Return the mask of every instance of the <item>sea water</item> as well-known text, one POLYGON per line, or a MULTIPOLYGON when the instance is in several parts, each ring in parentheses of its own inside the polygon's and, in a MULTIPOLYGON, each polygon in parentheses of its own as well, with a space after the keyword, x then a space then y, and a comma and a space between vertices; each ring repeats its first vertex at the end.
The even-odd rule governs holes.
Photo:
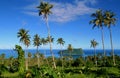
MULTIPOLYGON (((11 49, 0 49, 0 55, 3 54, 5 54, 5 57, 8 58, 12 56, 16 58, 18 55, 16 51, 11 49)), ((83 52, 82 56, 84 57, 87 56, 93 56, 94 54, 94 50, 88 49, 84 49, 83 52)), ((42 54, 44 54, 45 57, 47 57, 51 56, 50 50, 48 49, 43 49, 38 51, 42 54)), ((60 57, 59 51, 61 50, 59 50, 53 49, 52 52, 53 52, 55 57, 60 57)), ((27 52, 31 52, 32 56, 33 55, 37 52, 36 49, 31 49, 27 50, 27 52)), ((115 49, 114 52, 114 54, 120 56, 120 49, 115 49)), ((102 54, 103 56, 103 50, 101 49, 97 50, 96 49, 96 54, 102 54)), ((106 50, 105 51, 107 56, 109 56, 111 52, 111 51, 112 50, 108 49, 106 50)), ((77 58, 78 57, 82 55, 72 55, 72 56, 77 58)))

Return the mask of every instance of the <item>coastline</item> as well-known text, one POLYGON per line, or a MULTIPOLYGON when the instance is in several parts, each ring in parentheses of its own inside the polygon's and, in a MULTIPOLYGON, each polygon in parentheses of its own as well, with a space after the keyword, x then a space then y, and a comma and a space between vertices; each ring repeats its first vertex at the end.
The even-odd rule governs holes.
MULTIPOLYGON (((5 58, 8 58, 12 56, 16 58, 17 56, 17 52, 11 49, 0 49, 0 55, 4 53, 5 54, 5 58)), ((82 55, 83 57, 88 56, 93 56, 94 54, 94 50, 90 49, 83 49, 83 54, 82 55)), ((50 49, 43 49, 38 51, 40 51, 40 53, 45 54, 45 57, 47 57, 51 56, 51 54, 49 50, 50 49)), ((53 48, 53 52, 55 56, 56 57, 60 57, 59 53, 57 53, 61 50, 56 49, 58 50, 54 49, 53 48)), ((120 49, 115 49, 114 51, 115 55, 116 55, 120 56, 120 49)), ((30 53, 34 55, 36 53, 36 49, 30 49, 29 48, 28 52, 32 52, 30 53)), ((98 49, 96 50, 97 54, 103 54, 103 50, 102 49, 98 49)), ((106 49, 106 52, 107 56, 110 56, 111 49, 106 49)), ((79 55, 72 55, 75 56, 81 56, 79 55)))

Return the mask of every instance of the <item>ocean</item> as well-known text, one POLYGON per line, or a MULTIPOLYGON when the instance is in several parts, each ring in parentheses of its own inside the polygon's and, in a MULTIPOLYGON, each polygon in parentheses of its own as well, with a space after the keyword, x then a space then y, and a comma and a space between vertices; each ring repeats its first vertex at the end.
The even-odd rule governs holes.
MULTIPOLYGON (((17 52, 11 49, 0 49, 0 55, 4 53, 5 54, 5 58, 8 58, 12 56, 16 58, 17 56, 17 52)), ((83 57, 88 56, 93 56, 94 54, 94 50, 88 49, 84 49, 83 52, 84 52, 82 56, 85 56, 83 57)), ((40 50, 38 51, 46 56, 44 57, 48 57, 51 56, 50 50, 46 49, 47 50, 40 50)), ((56 57, 60 57, 59 52, 61 50, 53 50, 54 56, 56 57)), ((115 49, 114 51, 115 55, 116 55, 120 56, 120 49, 115 49)), ((27 51, 27 52, 31 52, 32 55, 36 53, 36 49, 30 49, 28 50, 27 51)), ((109 56, 111 52, 111 50, 109 49, 106 50, 106 55, 109 56)), ((97 50, 96 51, 97 55, 99 52, 99 54, 103 54, 103 50, 99 50, 101 49, 97 50)), ((81 55, 72 55, 75 57, 79 57, 81 55)))

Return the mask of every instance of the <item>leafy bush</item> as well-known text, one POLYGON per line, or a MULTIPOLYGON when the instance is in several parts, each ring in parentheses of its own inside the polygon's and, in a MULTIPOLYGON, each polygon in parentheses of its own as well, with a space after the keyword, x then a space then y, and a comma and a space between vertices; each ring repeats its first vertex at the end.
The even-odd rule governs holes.
POLYGON ((67 73, 64 78, 87 78, 86 75, 82 74, 77 74, 67 73))
POLYGON ((58 59, 56 63, 57 66, 62 66, 62 60, 60 59, 58 59))
POLYGON ((13 62, 12 65, 12 67, 11 65, 9 71, 13 73, 18 71, 18 68, 19 64, 17 60, 13 62))
POLYGON ((26 76, 27 74, 32 77, 33 78, 64 78, 64 72, 62 72, 61 68, 59 69, 60 68, 55 69, 48 67, 42 66, 44 67, 39 68, 35 67, 32 67, 31 71, 30 71, 27 73, 26 72, 26 76))
POLYGON ((4 72, 8 71, 8 69, 5 65, 1 64, 0 67, 0 71, 1 75, 3 71, 4 72))

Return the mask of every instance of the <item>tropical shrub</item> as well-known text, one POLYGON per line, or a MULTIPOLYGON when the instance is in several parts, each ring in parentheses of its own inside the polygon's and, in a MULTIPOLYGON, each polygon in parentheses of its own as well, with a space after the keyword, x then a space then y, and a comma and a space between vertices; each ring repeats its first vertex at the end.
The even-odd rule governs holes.
POLYGON ((15 50, 17 51, 18 55, 18 69, 20 74, 24 72, 25 67, 24 64, 25 66, 24 62, 25 64, 25 59, 24 52, 21 46, 17 45, 15 45, 15 50))
POLYGON ((18 71, 19 63, 16 59, 12 64, 12 66, 10 66, 9 72, 12 72, 13 73, 18 71))

